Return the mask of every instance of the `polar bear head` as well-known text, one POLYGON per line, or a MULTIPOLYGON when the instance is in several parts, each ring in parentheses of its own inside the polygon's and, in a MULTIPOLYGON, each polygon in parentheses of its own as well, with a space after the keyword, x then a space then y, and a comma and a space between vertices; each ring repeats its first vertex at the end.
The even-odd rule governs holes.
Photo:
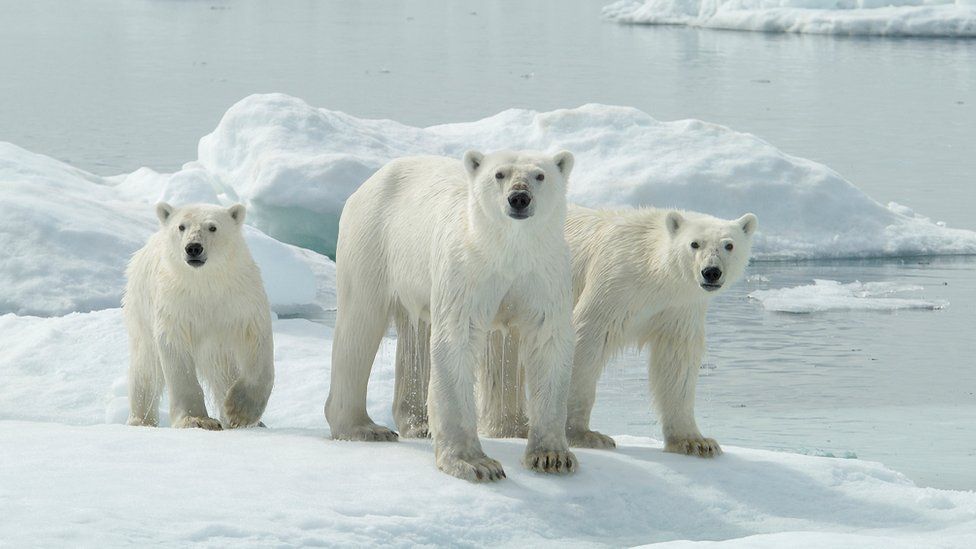
POLYGON ((171 266, 198 269, 207 265, 215 265, 226 262, 247 249, 240 229, 245 217, 245 207, 239 203, 228 208, 206 204, 197 204, 176 208, 162 201, 155 207, 167 249, 164 256, 171 266))
POLYGON ((551 156, 541 153, 526 151, 503 151, 485 155, 476 151, 469 151, 464 154, 463 163, 469 177, 471 191, 469 195, 482 212, 494 219, 522 222, 531 218, 547 223, 557 216, 565 217, 566 203, 567 179, 573 167, 574 156, 566 150, 551 156))
POLYGON ((706 215, 687 212, 669 211, 665 217, 665 226, 671 239, 671 260, 678 263, 677 267, 691 287, 714 293, 729 285, 741 277, 748 263, 751 251, 752 237, 758 226, 758 219, 754 214, 748 213, 733 221, 721 219, 706 215))

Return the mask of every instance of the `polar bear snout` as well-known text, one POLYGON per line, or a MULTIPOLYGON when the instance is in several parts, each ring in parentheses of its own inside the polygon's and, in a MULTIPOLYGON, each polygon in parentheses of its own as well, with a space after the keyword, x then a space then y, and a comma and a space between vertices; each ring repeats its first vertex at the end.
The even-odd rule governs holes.
POLYGON ((199 267, 205 264, 206 260, 205 250, 202 244, 194 242, 187 245, 184 250, 186 263, 194 267, 199 267))
POLYGON ((532 196, 528 191, 518 190, 509 194, 507 198, 509 206, 508 215, 515 219, 525 219, 532 216, 534 210, 531 208, 532 196))
POLYGON ((708 266, 700 272, 703 281, 701 284, 702 288, 708 291, 714 291, 722 287, 721 280, 723 273, 720 268, 713 266, 708 266))

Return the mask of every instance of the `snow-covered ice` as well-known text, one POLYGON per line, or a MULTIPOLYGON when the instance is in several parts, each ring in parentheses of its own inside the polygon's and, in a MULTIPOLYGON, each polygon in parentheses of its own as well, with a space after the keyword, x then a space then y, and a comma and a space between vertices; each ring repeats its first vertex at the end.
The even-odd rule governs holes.
MULTIPOLYGON (((266 419, 271 428, 229 432, 138 428, 115 424, 124 420, 124 375, 127 359, 119 309, 49 318, 0 316, 0 404, 0 540, 12 546, 121 545, 203 546, 418 545, 629 545, 673 541, 678 548, 702 540, 727 541, 733 546, 905 546, 967 547, 976 542, 976 494, 916 487, 903 476, 877 463, 728 447, 721 458, 705 460, 663 453, 658 440, 619 435, 617 451, 578 450, 582 468, 575 476, 554 478, 526 472, 518 463, 525 441, 485 440, 486 451, 502 461, 510 478, 494 486, 472 485, 437 472, 428 440, 385 444, 331 441, 321 412, 329 373, 330 328, 301 318, 274 321, 278 377, 266 419)), ((393 371, 391 339, 382 348, 371 380, 368 407, 376 420, 390 425, 393 371)))
MULTIPOLYGON (((729 447, 720 459, 709 461, 662 453, 659 441, 621 436, 616 452, 581 450, 582 469, 572 477, 555 478, 529 473, 517 465, 523 441, 485 440, 484 448, 507 466, 508 480, 493 486, 475 485, 445 476, 434 469, 431 445, 426 440, 384 444, 328 441, 322 431, 270 429, 219 433, 117 426, 77 426, 1 421, 0 478, 0 538, 13 546, 329 546, 626 546, 675 540, 733 540, 731 547, 756 546, 757 537, 767 547, 967 547, 976 542, 976 494, 917 488, 897 473, 871 462, 811 457, 729 447)), ((698 546, 682 542, 674 547, 698 546)))
POLYGON ((757 259, 849 257, 976 253, 976 232, 947 228, 894 204, 891 209, 873 200, 840 175, 822 164, 789 155, 754 136, 697 120, 661 122, 636 109, 595 104, 543 113, 515 108, 479 121, 418 128, 387 120, 364 120, 336 111, 312 107, 300 99, 280 94, 251 95, 229 109, 213 132, 200 140, 198 165, 206 168, 221 191, 249 205, 256 226, 278 239, 332 255, 339 212, 346 197, 385 162, 402 155, 435 154, 460 157, 466 149, 526 148, 551 151, 565 147, 577 156, 570 186, 570 200, 589 206, 639 206, 679 207, 734 219, 751 210, 760 217, 760 230, 754 244, 757 259))
MULTIPOLYGON (((0 141, 0 247, 4 252, 0 258, 0 312, 47 315, 118 307, 124 285, 124 268, 130 257, 159 226, 152 205, 160 199, 178 205, 195 202, 221 203, 207 172, 192 164, 175 174, 159 174, 145 168, 123 177, 103 178, 0 141)), ((274 240, 253 227, 247 225, 244 236, 262 272, 269 298, 275 310, 282 314, 334 306, 334 263, 325 256, 274 240)))
POLYGON ((976 3, 972 0, 620 0, 604 7, 603 17, 623 23, 639 24, 682 25, 734 30, 826 34, 971 38, 976 37, 976 3))
POLYGON ((785 288, 760 290, 750 293, 749 297, 760 302, 766 310, 789 313, 810 313, 830 311, 893 311, 907 309, 936 310, 948 306, 946 302, 938 300, 930 300, 914 297, 895 297, 900 294, 923 291, 923 287, 915 285, 898 284, 890 282, 870 282, 864 283, 857 281, 845 284, 838 281, 817 279, 811 284, 785 288))

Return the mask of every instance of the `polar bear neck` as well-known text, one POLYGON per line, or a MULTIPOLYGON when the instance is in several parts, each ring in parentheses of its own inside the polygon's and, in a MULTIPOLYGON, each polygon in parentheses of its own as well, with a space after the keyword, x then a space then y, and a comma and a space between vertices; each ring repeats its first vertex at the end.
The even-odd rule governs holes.
POLYGON ((546 218, 541 216, 518 220, 499 215, 491 215, 482 208, 476 197, 470 191, 467 210, 467 221, 464 225, 464 241, 468 250, 488 260, 500 270, 512 273, 533 269, 540 259, 544 261, 552 254, 564 252, 566 248, 565 237, 561 228, 565 224, 566 207, 558 208, 546 218))
POLYGON ((227 250, 219 261, 212 260, 202 267, 196 268, 186 265, 183 261, 175 262, 171 260, 161 262, 159 276, 159 292, 168 299, 187 300, 202 305, 226 303, 228 299, 233 300, 238 296, 253 294, 248 288, 256 286, 263 288, 260 272, 248 250, 242 246, 227 250))

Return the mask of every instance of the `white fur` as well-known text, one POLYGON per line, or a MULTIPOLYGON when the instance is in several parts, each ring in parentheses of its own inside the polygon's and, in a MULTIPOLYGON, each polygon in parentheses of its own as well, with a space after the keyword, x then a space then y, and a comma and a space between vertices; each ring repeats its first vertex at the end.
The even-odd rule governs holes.
MULTIPOLYGON (((694 420, 695 383, 705 346, 704 325, 709 300, 740 278, 748 262, 752 237, 758 222, 752 213, 732 222, 697 213, 650 209, 598 211, 572 206, 567 217, 566 236, 572 252, 576 342, 571 392, 568 404, 567 433, 571 446, 611 448, 616 445, 610 437, 589 429, 589 420, 595 398, 596 383, 610 357, 628 346, 651 346, 650 378, 655 404, 663 425, 667 451, 709 456, 722 451, 715 441, 702 436, 694 420), (702 287, 702 269, 713 266, 722 269, 721 288, 710 292, 702 287)), ((525 421, 519 398, 522 393, 518 347, 500 334, 494 334, 479 377, 479 429, 488 436, 523 437, 525 421)), ((415 369, 398 363, 397 372, 423 373, 423 363, 415 369)))
POLYGON ((705 318, 709 300, 740 278, 750 258, 752 236, 759 223, 752 213, 731 222, 698 213, 650 209, 603 211, 573 208, 566 225, 566 236, 573 252, 574 324, 577 334, 571 395, 569 401, 567 432, 571 444, 588 447, 614 447, 612 439, 590 429, 589 423, 598 378, 610 357, 628 346, 651 346, 649 373, 655 406, 662 423, 666 451, 710 456, 721 452, 716 441, 703 437, 696 424, 694 414, 695 385, 705 346, 705 318), (706 290, 702 273, 708 267, 721 269, 720 289, 706 290))
POLYGON ((128 267, 123 309, 130 340, 131 367, 129 371, 130 425, 158 425, 158 404, 164 383, 168 391, 171 423, 175 427, 198 427, 216 429, 258 425, 274 383, 271 313, 258 268, 252 258, 240 231, 246 212, 241 204, 226 208, 210 205, 193 205, 176 209, 162 202, 156 207, 161 227, 133 257, 128 267), (221 423, 208 416, 198 375, 207 383, 218 405, 221 423), (205 263, 195 268, 187 262, 186 246, 192 243, 202 244, 205 263))
POLYGON ((394 411, 403 434, 426 435, 428 420, 438 469, 467 480, 494 480, 505 476, 500 464, 483 453, 478 437, 474 383, 489 331, 503 327, 519 339, 526 375, 529 439, 523 464, 539 471, 562 473, 573 471, 577 462, 567 446, 564 427, 572 350, 570 256, 562 231, 566 212, 566 179, 572 167, 572 155, 564 152, 551 157, 538 153, 506 152, 484 155, 471 151, 460 161, 438 157, 418 157, 395 160, 378 171, 347 200, 340 220, 337 259, 338 310, 333 352, 331 388, 325 411, 334 439, 395 440, 395 434, 371 421, 365 408, 367 381, 379 342, 393 314, 399 334, 398 367, 426 370, 429 356, 429 394, 425 395, 424 372, 412 377, 398 376, 394 411), (507 198, 514 192, 530 192, 532 216, 514 220, 507 198), (423 416, 425 396, 430 419, 423 416))

